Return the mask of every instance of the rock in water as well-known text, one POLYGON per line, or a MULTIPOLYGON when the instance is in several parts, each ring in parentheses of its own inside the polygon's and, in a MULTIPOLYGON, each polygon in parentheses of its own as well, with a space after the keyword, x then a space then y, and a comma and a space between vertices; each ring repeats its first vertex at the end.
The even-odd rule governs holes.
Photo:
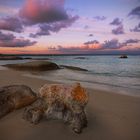
POLYGON ((125 59, 129 57, 126 55, 122 55, 118 58, 125 59))
POLYGON ((31 104, 32 103, 36 100, 36 95, 28 86, 22 85, 11 85, 9 86, 1 87, 0 90, 0 118, 10 112, 16 109, 18 109, 31 104))
POLYGON ((85 107, 88 102, 88 96, 85 90, 80 84, 81 83, 76 83, 76 84, 71 86, 60 84, 47 84, 42 87, 41 88, 39 92, 39 101, 38 100, 35 102, 39 102, 39 106, 38 103, 28 108, 24 111, 24 118, 29 121, 36 124, 36 122, 37 124, 43 115, 49 119, 62 119, 63 121, 68 123, 71 124, 72 128, 76 133, 80 133, 82 130, 87 124, 87 120, 85 111, 85 107))
POLYGON ((41 71, 54 70, 59 69, 59 66, 56 64, 52 62, 46 61, 34 61, 25 63, 17 64, 8 64, 3 66, 5 66, 9 68, 10 68, 23 71, 25 70, 26 71, 41 71))

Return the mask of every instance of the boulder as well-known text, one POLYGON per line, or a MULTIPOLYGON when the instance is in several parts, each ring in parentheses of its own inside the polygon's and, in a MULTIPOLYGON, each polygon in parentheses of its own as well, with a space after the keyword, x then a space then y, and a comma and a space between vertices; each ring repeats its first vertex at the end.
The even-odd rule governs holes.
POLYGON ((9 86, 1 87, 0 90, 0 118, 12 111, 16 109, 22 108, 23 107, 29 105, 35 101, 36 99, 37 98, 35 93, 27 86, 23 85, 11 85, 9 86))
POLYGON ((88 102, 88 96, 86 90, 79 84, 81 83, 77 83, 71 86, 70 86, 62 84, 46 84, 43 86, 41 88, 38 95, 39 97, 34 104, 27 108, 25 110, 23 114, 23 118, 26 120, 35 124, 39 123, 40 119, 41 121, 42 116, 46 117, 48 119, 60 119, 68 123, 72 126, 73 131, 77 133, 80 133, 82 130, 87 124, 87 119, 85 111, 85 107, 88 102))
POLYGON ((41 71, 54 70, 59 69, 59 66, 56 64, 52 62, 46 61, 34 61, 30 62, 17 64, 11 64, 3 65, 9 68, 16 69, 14 70, 29 71, 41 71))

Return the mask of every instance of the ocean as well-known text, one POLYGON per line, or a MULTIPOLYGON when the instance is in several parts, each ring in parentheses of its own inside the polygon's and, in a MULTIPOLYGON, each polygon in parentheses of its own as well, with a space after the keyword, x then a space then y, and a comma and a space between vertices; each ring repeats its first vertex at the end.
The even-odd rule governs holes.
MULTIPOLYGON (((59 69, 61 70, 43 72, 36 74, 25 74, 25 76, 32 77, 32 76, 38 78, 45 79, 51 81, 63 83, 71 84, 75 82, 80 82, 83 86, 94 89, 100 90, 104 90, 113 92, 121 94, 125 94, 135 96, 140 96, 140 55, 130 55, 129 54, 128 59, 120 59, 119 60, 118 55, 83 55, 85 56, 67 55, 63 56, 59 55, 61 56, 24 56, 22 57, 43 58, 47 58, 51 59, 49 61, 55 62, 59 65, 63 65, 74 66, 86 69, 89 71, 77 71, 66 69, 59 69), (84 59, 75 59, 78 57, 84 57, 84 59)), ((0 61, 0 65, 2 65, 12 63, 23 63, 32 60, 12 60, 10 61, 0 61)), ((4 69, 4 68, 0 66, 0 69, 4 69)))

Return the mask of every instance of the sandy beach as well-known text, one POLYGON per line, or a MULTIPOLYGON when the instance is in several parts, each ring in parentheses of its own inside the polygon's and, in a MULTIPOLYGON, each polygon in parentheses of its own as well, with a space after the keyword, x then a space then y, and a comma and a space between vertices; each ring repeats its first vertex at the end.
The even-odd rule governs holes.
MULTIPOLYGON (((86 108, 87 112, 88 120, 88 127, 84 129, 82 134, 78 135, 73 133, 70 128, 61 121, 53 120, 43 120, 37 125, 33 125, 26 121, 22 119, 23 109, 17 110, 11 113, 4 117, 0 121, 0 140, 47 140, 45 139, 54 140, 111 140, 140 140, 140 98, 138 97, 129 96, 125 95, 115 94, 115 91, 109 92, 87 89, 89 96, 89 102, 86 108)), ((33 78, 23 76, 23 72, 20 72, 12 70, 0 70, 0 86, 3 86, 15 84, 24 84, 30 86, 33 90, 37 92, 42 85, 46 83, 51 83, 51 82, 44 80, 33 78)))

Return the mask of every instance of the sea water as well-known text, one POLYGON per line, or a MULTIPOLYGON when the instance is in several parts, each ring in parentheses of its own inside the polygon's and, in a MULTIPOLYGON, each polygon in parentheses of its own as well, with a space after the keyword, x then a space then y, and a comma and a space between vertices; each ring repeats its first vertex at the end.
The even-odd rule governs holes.
MULTIPOLYGON (((89 88, 103 90, 112 91, 116 93, 133 95, 136 96, 140 96, 140 55, 132 55, 128 56, 128 59, 119 59, 117 55, 87 55, 83 56, 82 55, 83 59, 75 59, 80 56, 74 56, 67 55, 63 56, 25 56, 23 57, 42 58, 47 58, 51 59, 49 61, 55 62, 59 65, 63 65, 74 66, 86 69, 89 71, 78 71, 66 69, 62 69, 54 71, 41 72, 41 73, 34 75, 25 75, 28 76, 32 76, 38 78, 45 79, 51 81, 63 83, 67 83, 71 84, 75 82, 81 82, 82 85, 89 88)), ((12 60, 10 61, 0 61, 0 65, 10 63, 21 63, 26 62, 32 60, 12 60)))

